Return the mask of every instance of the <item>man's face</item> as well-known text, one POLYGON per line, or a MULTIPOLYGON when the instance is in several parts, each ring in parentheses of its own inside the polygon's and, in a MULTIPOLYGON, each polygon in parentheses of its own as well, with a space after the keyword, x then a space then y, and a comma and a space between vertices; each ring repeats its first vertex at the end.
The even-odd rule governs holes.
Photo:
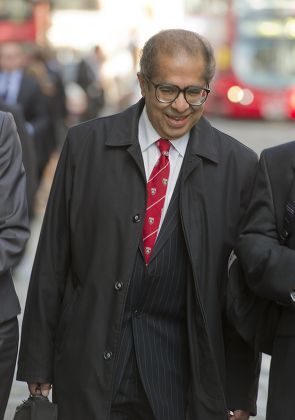
POLYGON ((7 44, 2 44, 0 47, 0 69, 4 71, 9 71, 7 72, 13 71, 22 67, 24 63, 24 55, 19 45, 15 43, 5 43, 7 44))
MULTIPOLYGON (((144 78, 142 74, 138 74, 142 95, 145 99, 147 113, 151 123, 161 137, 171 139, 177 139, 189 132, 192 127, 198 122, 203 112, 203 105, 191 107, 186 101, 182 93, 180 93, 176 100, 171 103, 160 103, 155 96, 155 89, 153 85, 144 78)), ((155 84, 159 84, 166 83, 176 85, 182 89, 188 86, 195 86, 206 87, 204 76, 204 61, 200 56, 194 57, 183 54, 173 57, 167 55, 159 54, 156 65, 157 70, 151 80, 155 84)))

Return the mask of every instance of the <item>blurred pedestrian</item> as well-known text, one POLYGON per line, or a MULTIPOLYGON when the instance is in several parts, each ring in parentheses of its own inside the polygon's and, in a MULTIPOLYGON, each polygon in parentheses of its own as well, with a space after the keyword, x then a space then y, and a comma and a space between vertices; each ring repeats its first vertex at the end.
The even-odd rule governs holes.
POLYGON ((37 164, 37 160, 36 153, 32 136, 30 136, 26 128, 26 123, 23 114, 21 106, 17 104, 15 105, 8 105, 0 99, 0 111, 8 112, 12 114, 16 124, 17 129, 21 144, 22 152, 22 158, 24 167, 26 174, 26 180, 27 200, 29 219, 32 220, 34 216, 35 212, 35 203, 36 195, 38 187, 37 164))
POLYGON ((20 105, 26 122, 26 126, 28 133, 34 138, 35 149, 37 157, 38 173, 38 178, 40 181, 45 166, 49 158, 46 141, 50 124, 49 114, 46 100, 36 80, 26 73, 26 58, 24 48, 20 43, 14 42, 5 42, 0 45, 0 97, 7 105, 20 105))
POLYGON ((257 372, 256 359, 249 348, 231 327, 224 316, 224 296, 226 287, 228 257, 236 241, 242 216, 246 207, 257 162, 256 154, 234 139, 212 127, 202 114, 215 68, 213 51, 207 41, 197 34, 184 30, 165 30, 149 39, 143 49, 138 76, 143 98, 137 103, 119 114, 94 119, 69 129, 56 172, 47 207, 31 277, 24 317, 17 379, 29 382, 30 393, 48 395, 52 384, 54 401, 58 403, 60 420, 126 419, 131 420, 221 420, 226 419, 245 420, 256 412, 257 372))
POLYGON ((269 387, 266 420, 291 419, 295 410, 295 402, 293 392, 295 370, 293 360, 295 349, 294 333, 295 329, 295 275, 295 174, 294 170, 295 142, 285 144, 264 150, 261 155, 260 163, 250 207, 246 219, 246 224, 239 241, 237 248, 237 254, 244 270, 249 287, 258 295, 277 303, 281 309, 280 318, 277 328, 273 332, 274 338, 269 379, 269 387), (288 223, 283 230, 286 219, 288 223))
POLYGON ((105 96, 102 77, 101 69, 105 59, 104 53, 99 45, 96 45, 89 54, 82 58, 78 64, 77 69, 77 76, 76 80, 77 84, 83 88, 87 96, 88 104, 87 109, 83 116, 83 119, 88 119, 93 118, 98 116, 102 109, 105 103, 105 96))
POLYGON ((0 111, 0 419, 3 420, 10 392, 14 371, 18 345, 18 325, 17 316, 20 311, 20 305, 14 287, 12 277, 12 270, 18 263, 22 255, 25 244, 29 236, 28 220, 26 200, 25 174, 22 162, 22 158, 21 147, 16 128, 12 115, 0 111))
POLYGON ((60 149, 65 136, 65 124, 67 116, 66 101, 65 90, 60 68, 59 67, 56 60, 52 57, 54 53, 47 49, 35 46, 29 55, 29 60, 27 66, 27 73, 33 76, 38 82, 42 92, 47 100, 47 105, 49 112, 50 123, 48 131, 47 142, 48 153, 49 157, 54 152, 60 149))

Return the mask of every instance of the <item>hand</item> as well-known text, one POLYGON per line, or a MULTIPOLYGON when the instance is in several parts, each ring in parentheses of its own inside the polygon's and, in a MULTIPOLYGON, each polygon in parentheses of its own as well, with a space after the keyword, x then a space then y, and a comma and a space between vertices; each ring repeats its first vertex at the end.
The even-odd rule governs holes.
POLYGON ((230 420, 249 420, 250 416, 250 413, 248 411, 240 410, 235 410, 233 415, 231 417, 230 415, 230 420))
POLYGON ((51 387, 52 387, 50 383, 41 383, 43 384, 37 383, 28 383, 28 387, 31 395, 42 395, 46 397, 48 397, 51 387))

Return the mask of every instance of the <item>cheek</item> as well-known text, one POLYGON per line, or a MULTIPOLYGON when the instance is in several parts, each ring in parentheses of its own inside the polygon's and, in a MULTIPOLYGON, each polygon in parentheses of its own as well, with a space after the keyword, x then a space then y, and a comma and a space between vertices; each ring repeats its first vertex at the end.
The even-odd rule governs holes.
POLYGON ((196 110, 195 111, 193 114, 193 122, 194 124, 199 120, 203 113, 203 106, 202 106, 196 110))

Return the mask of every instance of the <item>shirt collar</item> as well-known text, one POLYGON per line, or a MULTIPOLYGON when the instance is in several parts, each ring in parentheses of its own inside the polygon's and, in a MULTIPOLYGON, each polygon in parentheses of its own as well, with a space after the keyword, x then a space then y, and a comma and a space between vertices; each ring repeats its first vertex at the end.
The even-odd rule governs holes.
MULTIPOLYGON (((146 151, 149 147, 157 141, 160 137, 152 125, 147 115, 146 106, 145 106, 139 120, 139 139, 140 147, 142 152, 146 151)), ((174 140, 170 140, 172 145, 178 152, 184 158, 185 151, 188 143, 189 137, 189 133, 184 134, 186 135, 174 140)))

